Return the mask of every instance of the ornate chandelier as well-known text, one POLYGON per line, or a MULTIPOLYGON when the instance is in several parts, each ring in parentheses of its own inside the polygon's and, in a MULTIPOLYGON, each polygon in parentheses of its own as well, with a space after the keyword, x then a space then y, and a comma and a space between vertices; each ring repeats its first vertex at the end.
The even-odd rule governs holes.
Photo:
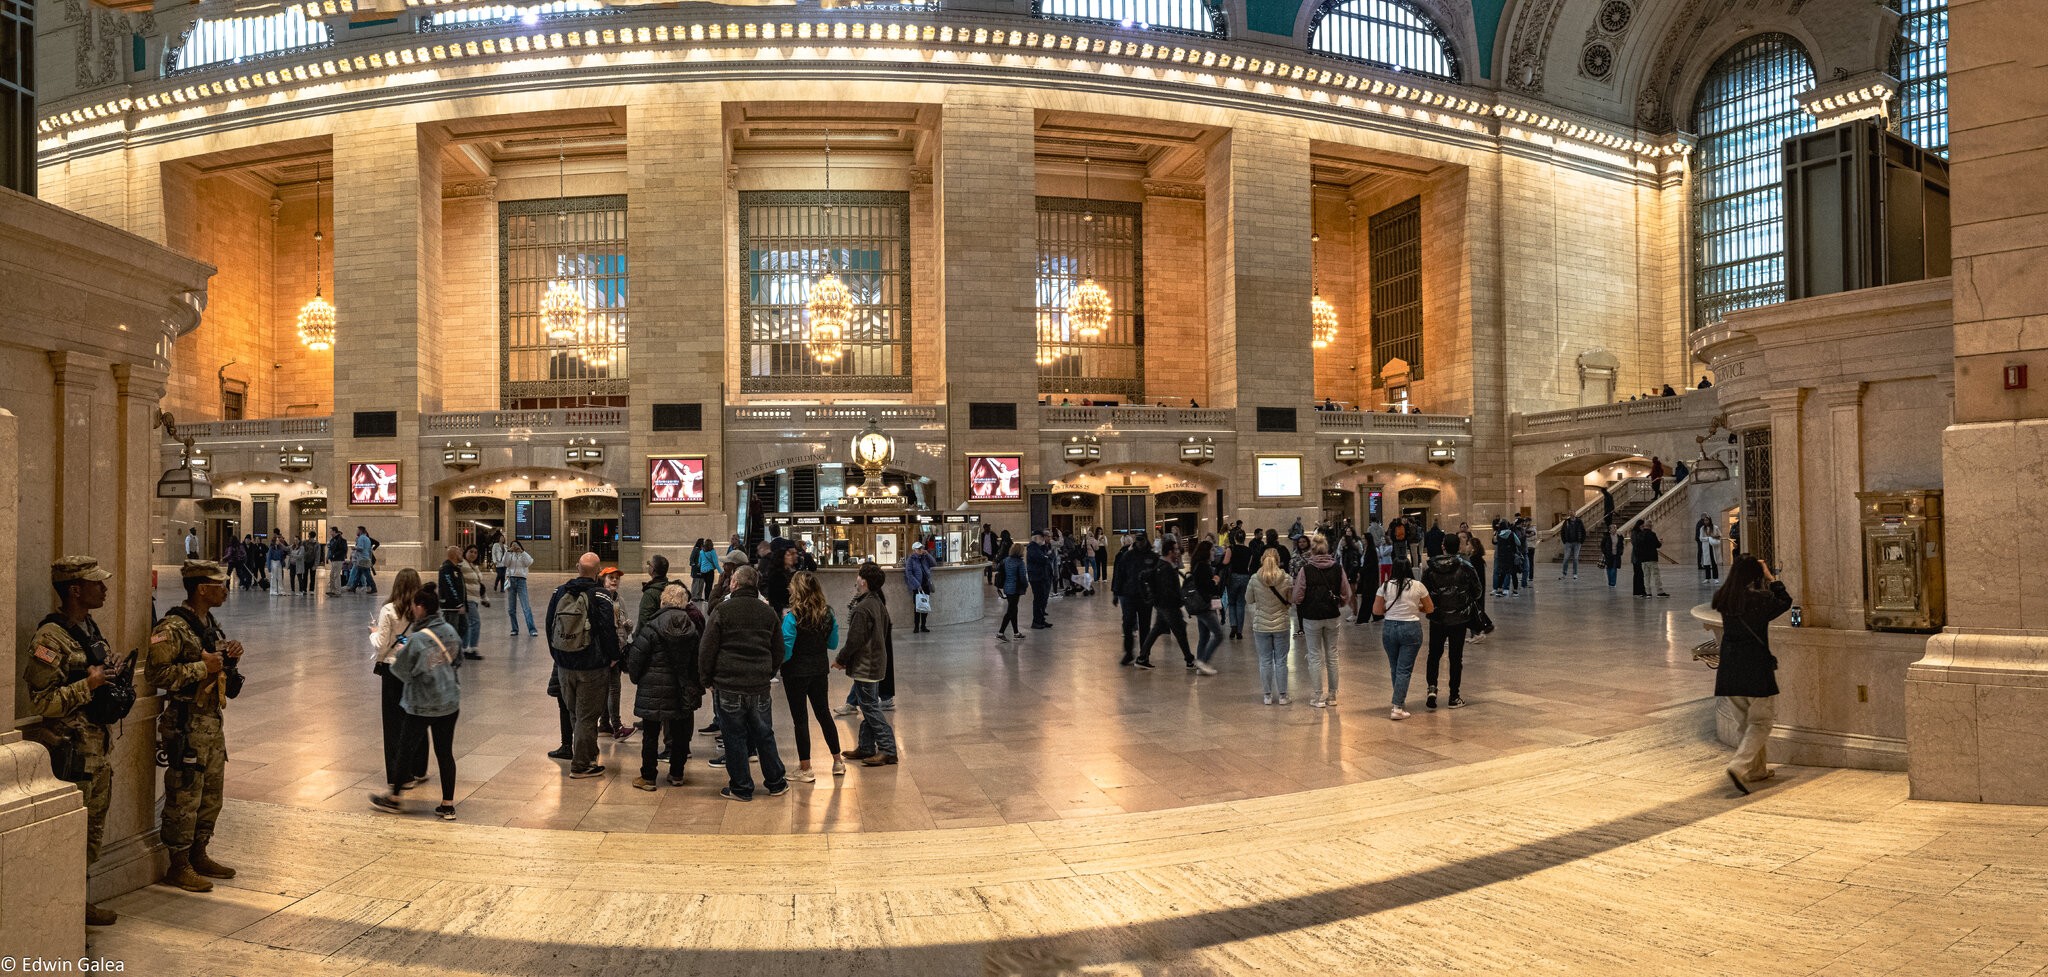
POLYGON ((571 342, 580 338, 588 311, 578 290, 569 281, 557 279, 551 282, 540 303, 540 314, 549 339, 556 342, 571 342))
MULTIPOLYGON (((815 362, 823 366, 833 366, 842 359, 847 331, 853 316, 853 297, 851 291, 833 270, 833 250, 828 239, 826 250, 826 274, 812 285, 805 306, 807 326, 806 344, 815 362)), ((823 212, 829 222, 832 213, 831 198, 831 159, 830 130, 826 129, 824 146, 825 164, 825 200, 823 212)))
POLYGON ((617 330, 601 317, 594 316, 586 319, 580 331, 578 356, 591 369, 605 369, 612 365, 616 346, 619 339, 617 330))
POLYGON ((1325 349, 1336 340, 1339 329, 1339 317, 1334 307, 1320 296, 1315 271, 1316 260, 1314 245, 1320 242, 1319 234, 1311 234, 1312 291, 1311 314, 1312 331, 1311 336, 1312 347, 1317 350, 1325 349))
MULTIPOLYGON (((1114 311, 1113 300, 1107 291, 1083 270, 1083 280, 1070 296, 1065 309, 1070 330, 1074 337, 1083 341, 1097 340, 1106 332, 1114 311)), ((1092 228, 1094 223, 1092 211, 1092 183, 1090 179, 1090 159, 1084 155, 1084 198, 1089 209, 1084 214, 1083 223, 1092 228)), ((1086 254, 1092 258, 1093 242, 1089 240, 1086 254)))
POLYGON ((321 229, 321 184, 319 164, 316 163, 316 224, 314 234, 315 252, 312 263, 316 282, 316 295, 300 309, 297 318, 297 335, 302 345, 315 352, 331 351, 335 335, 335 308, 322 295, 320 279, 320 245, 323 239, 321 229))
MULTIPOLYGON (((559 278, 551 281, 540 303, 541 320, 549 340, 560 343, 573 343, 582 340, 588 311, 580 290, 572 281, 559 278)), ((558 136, 558 234, 566 231, 567 219, 566 209, 565 142, 558 136)))

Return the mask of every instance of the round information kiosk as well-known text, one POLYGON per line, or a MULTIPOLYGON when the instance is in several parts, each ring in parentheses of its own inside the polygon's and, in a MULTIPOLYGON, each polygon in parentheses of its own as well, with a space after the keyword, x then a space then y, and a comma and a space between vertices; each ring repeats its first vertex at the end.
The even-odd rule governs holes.
POLYGON ((915 507, 893 486, 885 487, 881 475, 893 456, 893 441, 871 418, 867 429, 852 440, 852 457, 864 474, 864 483, 849 488, 836 506, 814 512, 776 512, 764 516, 767 535, 802 543, 818 564, 817 574, 831 604, 842 607, 853 597, 857 568, 872 561, 886 572, 884 596, 894 622, 907 625, 915 603, 903 570, 916 545, 922 544, 932 558, 929 626, 969 623, 980 621, 985 611, 984 559, 978 548, 983 519, 978 512, 940 511, 915 507))

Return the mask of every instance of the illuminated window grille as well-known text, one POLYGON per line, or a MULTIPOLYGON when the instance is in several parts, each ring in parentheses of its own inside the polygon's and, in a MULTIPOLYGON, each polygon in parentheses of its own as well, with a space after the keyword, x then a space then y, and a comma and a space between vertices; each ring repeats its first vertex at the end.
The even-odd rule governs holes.
POLYGON ((36 104, 34 85, 34 6, 31 0, 0 0, 0 51, 10 52, 10 56, 0 59, 0 186, 33 196, 36 192, 37 161, 36 104))
POLYGON ((911 388, 911 291, 908 193, 887 191, 831 192, 829 212, 826 193, 811 191, 750 191, 739 194, 739 233, 742 392, 909 392, 911 388), (809 348, 805 306, 811 286, 830 269, 852 292, 854 310, 843 340, 843 355, 832 364, 819 364, 809 348))
POLYGON ((182 43, 170 49, 165 60, 167 72, 186 71, 214 65, 238 62, 331 45, 331 32, 324 23, 308 19, 301 9, 293 7, 268 15, 198 20, 182 43))
POLYGON ((1398 71, 1424 74, 1455 81, 1459 76, 1459 63, 1444 31, 1413 7, 1399 0, 1322 0, 1310 24, 1310 49, 1398 71))
MULTIPOLYGON (((607 196, 511 201, 500 203, 501 403, 505 409, 533 409, 592 405, 617 406, 625 403, 628 375, 627 334, 629 314, 627 260, 626 197, 607 196), (569 342, 551 341, 540 313, 541 300, 552 281, 567 281, 580 292, 588 312, 584 334, 569 342)), ((460 364, 461 351, 449 350, 455 364, 460 364)))
POLYGON ((431 11, 420 17, 417 30, 424 31, 512 23, 532 24, 572 16, 607 13, 612 11, 597 0, 554 0, 550 2, 529 5, 491 4, 431 11))
POLYGON ((1038 325, 1039 390, 1043 393, 1135 402, 1143 397, 1143 292, 1141 208, 1138 204, 1069 198, 1038 197, 1038 267, 1035 320, 1038 325), (1101 337, 1081 340, 1065 322, 1068 302, 1084 278, 1091 277, 1111 296, 1113 312, 1101 337), (1082 220, 1091 211, 1093 222, 1082 220))
POLYGON ((1033 0, 1033 15, 1040 18, 1101 22, 1129 28, 1221 36, 1225 33, 1225 21, 1220 7, 1205 0, 1033 0))
POLYGON ((1900 136, 1946 158, 1948 151, 1948 0, 1900 0, 1900 32, 1893 49, 1892 74, 1901 81, 1896 125, 1900 136))
POLYGON ((1693 212, 1695 232, 1695 328, 1712 325, 1727 312, 1781 302, 1785 293, 1782 142, 1814 128, 1813 118, 1799 106, 1794 96, 1814 87, 1815 75, 1809 59, 1794 39, 1782 34, 1766 34, 1747 39, 1721 56, 1703 81, 1691 120, 1699 141, 1693 156, 1693 212))
POLYGON ((1391 361, 1398 358, 1408 364, 1410 380, 1422 380, 1424 371, 1420 198, 1416 196, 1371 216, 1369 223, 1370 312, 1373 354, 1373 386, 1382 387, 1381 370, 1391 361))

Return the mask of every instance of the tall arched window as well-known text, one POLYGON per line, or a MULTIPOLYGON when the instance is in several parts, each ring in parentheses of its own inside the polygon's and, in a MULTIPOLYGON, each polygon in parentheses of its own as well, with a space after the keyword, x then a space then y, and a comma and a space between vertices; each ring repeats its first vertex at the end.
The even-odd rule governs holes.
POLYGON ((1726 312, 1783 301, 1785 283, 1781 145, 1785 139, 1811 130, 1815 123, 1794 98, 1815 85, 1814 67, 1796 40, 1780 33, 1749 38, 1722 55, 1705 77, 1695 101, 1691 124, 1699 140, 1694 155, 1692 199, 1695 234, 1695 327, 1716 322, 1726 312))
POLYGON ((1454 80, 1458 78, 1458 62, 1443 30, 1404 0, 1322 0, 1310 25, 1310 49, 1399 71, 1419 73, 1454 80))
POLYGON ((1948 153, 1948 99, 1947 94, 1948 0, 1899 0, 1901 17, 1899 34, 1893 53, 1892 74, 1900 80, 1898 130, 1901 136, 1924 148, 1946 157, 1948 153))
POLYGON ((1033 0, 1033 15, 1042 18, 1104 22, 1131 28, 1220 36, 1226 33, 1220 0, 1033 0))
POLYGON ((308 19, 301 9, 293 7, 271 14, 197 21, 181 45, 173 48, 167 61, 167 72, 189 70, 212 65, 241 61, 331 44, 331 32, 324 23, 308 19))

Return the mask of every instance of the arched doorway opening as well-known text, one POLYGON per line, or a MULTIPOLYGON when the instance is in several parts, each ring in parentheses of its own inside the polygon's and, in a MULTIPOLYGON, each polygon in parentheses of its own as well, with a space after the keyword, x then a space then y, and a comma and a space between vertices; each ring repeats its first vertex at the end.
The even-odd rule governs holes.
POLYGON ((1054 500, 1070 495, 1095 500, 1092 521, 1084 521, 1083 514, 1076 511, 1076 527, 1098 526, 1107 534, 1158 533, 1170 526, 1175 533, 1190 535, 1217 531, 1220 525, 1220 478, 1202 468, 1177 464, 1128 463, 1085 465, 1051 479, 1050 492, 1054 500))
POLYGON ((472 545, 478 547, 481 555, 488 557, 492 544, 502 539, 506 523, 507 500, 496 496, 480 495, 464 495, 450 499, 451 544, 465 549, 472 545))
POLYGON ((1534 498, 1521 504, 1539 525, 1555 526, 1568 514, 1599 497, 1600 488, 1614 486, 1631 478, 1648 477, 1650 460, 1644 455, 1618 452, 1594 452, 1563 459, 1538 472, 1535 478, 1534 498))
MULTIPOLYGON (((540 467, 518 467, 465 473, 434 483, 433 494, 442 500, 436 514, 436 543, 428 552, 437 564, 442 546, 475 544, 484 549, 501 532, 506 542, 519 541, 533 558, 533 571, 556 571, 570 566, 585 549, 573 548, 570 536, 572 503, 586 522, 592 517, 613 519, 612 535, 616 540, 620 506, 616 485, 588 472, 540 467), (577 503, 585 498, 606 500, 602 503, 577 503)), ((589 529, 585 525, 581 539, 587 540, 589 529)))

